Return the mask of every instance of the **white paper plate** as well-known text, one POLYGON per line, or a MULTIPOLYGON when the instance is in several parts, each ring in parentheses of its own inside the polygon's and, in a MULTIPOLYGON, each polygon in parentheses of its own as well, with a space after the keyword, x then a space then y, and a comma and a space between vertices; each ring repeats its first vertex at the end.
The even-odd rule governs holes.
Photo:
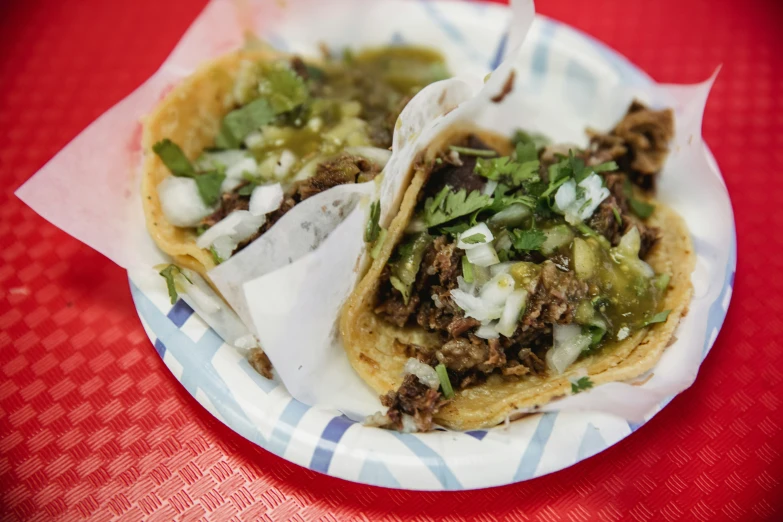
MULTIPOLYGON (((332 410, 309 407, 291 398, 282 383, 260 377, 233 348, 223 343, 182 300, 171 306, 159 280, 131 278, 131 292, 143 326, 165 364, 190 394, 219 420, 250 441, 294 463, 322 473, 361 483, 393 488, 425 490, 465 490, 515 483, 562 469, 598 453, 634 432, 640 426, 609 414, 560 412, 532 415, 503 427, 462 433, 441 431, 422 434, 404 434, 361 426, 332 410)), ((464 60, 472 68, 493 68, 499 61, 505 41, 504 31, 505 7, 473 3, 409 2, 397 5, 406 12, 396 14, 408 21, 402 29, 386 36, 392 43, 406 40, 406 32, 425 29, 434 32, 433 40, 446 39, 465 56, 448 58, 464 60)), ((648 85, 651 79, 611 49, 572 28, 538 16, 527 39, 533 44, 529 66, 532 74, 543 81, 553 69, 577 76, 582 84, 609 76, 630 85, 648 85)), ((717 244, 694 241, 699 262, 710 265, 708 286, 715 297, 699 324, 707 324, 699 336, 706 357, 723 322, 731 296, 736 262, 736 245, 730 201, 724 187, 709 209, 731 224, 717 244)), ((689 316, 680 328, 696 324, 689 316)), ((670 398, 659 405, 658 411, 669 402, 670 398)))

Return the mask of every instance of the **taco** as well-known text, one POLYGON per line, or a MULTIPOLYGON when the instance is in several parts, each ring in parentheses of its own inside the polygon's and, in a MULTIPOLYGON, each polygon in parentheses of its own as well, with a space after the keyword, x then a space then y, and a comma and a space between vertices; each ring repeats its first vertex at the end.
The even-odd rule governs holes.
POLYGON ((380 172, 388 160, 395 120, 408 99, 427 84, 447 77, 443 58, 435 51, 409 46, 395 46, 352 53, 311 63, 269 50, 246 50, 229 54, 205 65, 168 93, 144 123, 142 143, 145 156, 142 171, 142 195, 148 230, 160 249, 171 256, 175 264, 203 274, 235 253, 268 229, 297 203, 339 184, 368 181, 380 172))
POLYGON ((667 346, 691 298, 690 276, 695 263, 690 237, 683 219, 653 197, 655 175, 663 167, 674 130, 672 110, 651 110, 636 101, 615 128, 606 133, 589 130, 589 147, 547 144, 542 137, 519 132, 511 138, 470 127, 451 128, 439 135, 421 154, 401 205, 372 264, 343 309, 340 327, 346 352, 355 370, 379 395, 388 412, 371 417, 367 422, 389 429, 427 431, 435 424, 460 430, 488 427, 520 416, 559 397, 603 383, 633 379, 652 369, 667 346))

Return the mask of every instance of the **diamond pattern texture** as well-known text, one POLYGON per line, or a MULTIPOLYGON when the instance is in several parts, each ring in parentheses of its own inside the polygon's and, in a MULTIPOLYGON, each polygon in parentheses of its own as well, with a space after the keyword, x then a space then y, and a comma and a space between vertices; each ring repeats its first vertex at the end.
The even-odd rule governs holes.
POLYGON ((599 455, 563 471, 528 482, 484 491, 436 494, 386 490, 353 484, 302 469, 254 446, 220 424, 195 402, 170 374, 147 339, 134 311, 124 271, 42 220, 13 196, 13 191, 91 121, 143 82, 160 64, 204 4, 204 0, 109 2, 98 0, 13 0, 0 3, 0 257, 0 517, 4 520, 348 520, 505 519, 554 521, 621 520, 783 520, 782 354, 783 269, 778 201, 783 195, 778 167, 783 163, 783 3, 777 0, 661 0, 654 2, 539 0, 539 11, 593 34, 630 58, 660 82, 703 81, 719 63, 725 64, 708 104, 704 132, 723 171, 735 207, 740 259, 733 303, 723 329, 696 382, 637 433, 599 455))

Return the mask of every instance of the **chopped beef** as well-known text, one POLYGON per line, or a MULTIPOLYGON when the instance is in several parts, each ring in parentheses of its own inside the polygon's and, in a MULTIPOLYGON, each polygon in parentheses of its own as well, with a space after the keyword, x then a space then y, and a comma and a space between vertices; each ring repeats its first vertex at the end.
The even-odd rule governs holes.
POLYGON ((462 337, 458 337, 450 340, 441 347, 436 354, 439 362, 443 364, 450 370, 457 372, 464 372, 475 367, 484 362, 489 358, 489 348, 487 344, 473 335, 473 339, 462 337))
POLYGON ((496 95, 491 98, 491 101, 495 103, 501 103, 506 96, 510 93, 513 88, 515 77, 515 70, 512 68, 500 92, 496 95))
POLYGON ((298 56, 294 56, 290 62, 291 69, 301 78, 305 81, 309 79, 309 74, 307 66, 303 60, 298 56))
POLYGON ((399 430, 403 430, 403 414, 412 415, 419 431, 428 431, 432 429, 432 417, 445 402, 442 399, 440 392, 420 382, 416 376, 408 374, 396 391, 391 391, 381 397, 382 404, 388 408, 386 415, 389 425, 385 426, 399 430))
MULTIPOLYGON (((450 186, 457 190, 465 189, 469 193, 475 190, 482 190, 486 183, 485 179, 474 174, 477 157, 463 154, 459 156, 459 162, 455 162, 447 155, 443 157, 444 162, 442 166, 433 171, 420 197, 424 198, 429 197, 441 191, 444 186, 450 186)), ((492 150, 486 144, 472 135, 463 146, 481 150, 492 150)))
POLYGON ((634 101, 621 121, 608 133, 603 133, 592 130, 587 130, 591 140, 592 163, 613 160, 617 162, 621 171, 627 173, 632 181, 646 190, 653 189, 653 175, 661 170, 668 154, 668 144, 674 136, 674 117, 672 109, 652 110, 640 102, 634 101))
POLYGON ((220 204, 217 210, 202 220, 201 225, 208 227, 214 226, 217 223, 236 210, 247 210, 249 207, 250 196, 243 196, 234 191, 234 192, 222 194, 220 204))
POLYGON ((361 156, 353 155, 344 152, 318 165, 314 176, 299 183, 296 191, 301 201, 339 185, 372 180, 381 170, 378 165, 361 156))
POLYGON ((588 222, 588 226, 608 239, 612 245, 617 245, 623 233, 625 222, 622 218, 622 212, 614 196, 609 196, 597 208, 588 222), (617 220, 619 215, 620 221, 617 220))
POLYGON ((640 259, 646 259, 651 250, 660 238, 660 229, 656 227, 651 227, 640 224, 637 224, 641 238, 641 242, 639 254, 640 259))
POLYGON ((551 331, 551 324, 569 324, 573 322, 575 310, 578 301, 586 297, 588 290, 586 283, 578 279, 573 271, 563 271, 557 268, 554 263, 547 261, 540 266, 542 267, 536 289, 530 297, 524 314, 521 319, 521 328, 517 330, 551 331))
POLYGON ((470 330, 481 325, 480 321, 476 319, 468 317, 456 317, 445 327, 451 337, 458 337, 469 330, 470 330))
POLYGON ((272 371, 273 367, 271 362, 263 350, 259 348, 252 348, 248 355, 248 361, 252 368, 254 368, 259 374, 268 379, 273 379, 272 371))

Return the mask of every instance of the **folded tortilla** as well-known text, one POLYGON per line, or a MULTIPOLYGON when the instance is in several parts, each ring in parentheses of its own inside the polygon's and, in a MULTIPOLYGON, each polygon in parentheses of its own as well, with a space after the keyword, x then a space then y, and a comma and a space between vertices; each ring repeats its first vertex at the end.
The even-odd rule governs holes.
MULTIPOLYGON (((674 331, 680 320, 687 312, 692 293, 690 275, 696 263, 689 233, 683 219, 672 210, 659 202, 655 202, 655 210, 645 223, 661 228, 662 236, 645 261, 658 273, 668 272, 672 277, 661 304, 663 308, 671 310, 666 321, 637 331, 622 341, 609 343, 596 353, 580 358, 559 375, 526 375, 514 381, 492 373, 484 383, 454 392, 456 396, 432 417, 435 422, 451 429, 466 430, 494 426, 508 419, 514 419, 571 391, 571 380, 587 374, 595 385, 616 381, 626 381, 638 377, 653 368, 672 339, 674 331)), ((471 133, 504 156, 511 151, 509 140, 478 129, 458 128, 445 131, 427 147, 414 168, 411 181, 382 248, 345 306, 341 316, 340 329, 347 355, 357 373, 380 395, 399 388, 403 380, 403 368, 409 356, 405 352, 405 344, 414 344, 426 347, 436 347, 442 344, 437 334, 429 332, 417 325, 400 328, 386 321, 374 312, 375 302, 383 271, 413 215, 420 192, 427 182, 434 159, 452 143, 456 143, 471 133)))
POLYGON ((194 270, 203 275, 215 265, 211 253, 196 246, 196 233, 190 229, 177 227, 169 223, 163 214, 157 188, 164 178, 173 175, 152 149, 154 144, 166 138, 178 144, 192 162, 207 148, 212 146, 219 132, 223 117, 234 108, 233 89, 242 61, 271 61, 281 56, 270 50, 236 51, 206 63, 170 91, 143 123, 142 148, 144 156, 141 175, 143 204, 148 231, 160 249, 172 257, 175 264, 194 270))

